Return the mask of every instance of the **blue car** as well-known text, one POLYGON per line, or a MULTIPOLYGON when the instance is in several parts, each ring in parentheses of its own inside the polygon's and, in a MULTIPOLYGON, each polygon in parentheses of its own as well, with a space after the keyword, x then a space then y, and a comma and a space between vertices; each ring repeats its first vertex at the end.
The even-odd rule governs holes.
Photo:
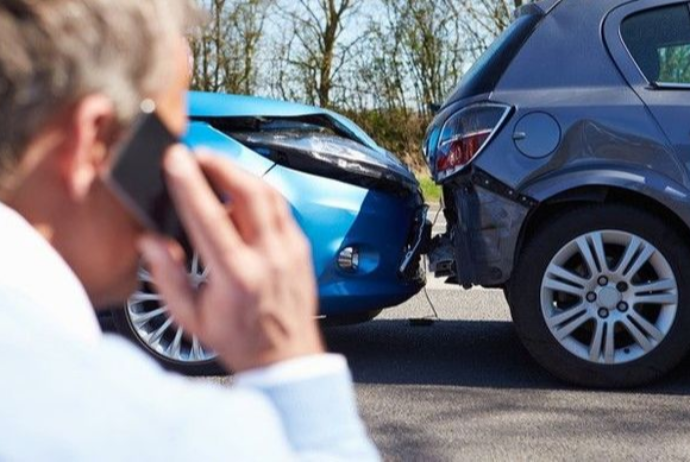
MULTIPOLYGON (((227 157, 275 187, 290 203, 296 219, 311 242, 319 291, 321 316, 331 323, 352 323, 373 319, 382 309, 400 304, 420 291, 426 280, 420 265, 420 256, 430 231, 426 219, 426 208, 417 182, 410 170, 393 155, 380 147, 354 123, 341 115, 318 108, 252 97, 201 93, 190 93, 190 125, 186 141, 194 148, 210 148, 219 155, 227 157)), ((139 275, 141 287, 130 299, 123 310, 113 310, 113 319, 116 330, 133 340, 169 368, 191 375, 218 373, 220 369, 214 360, 215 356, 194 338, 189 338, 173 323, 163 302, 152 286, 150 275, 143 267, 139 275)), ((195 255, 189 262, 190 277, 203 279, 209 275, 195 255)))

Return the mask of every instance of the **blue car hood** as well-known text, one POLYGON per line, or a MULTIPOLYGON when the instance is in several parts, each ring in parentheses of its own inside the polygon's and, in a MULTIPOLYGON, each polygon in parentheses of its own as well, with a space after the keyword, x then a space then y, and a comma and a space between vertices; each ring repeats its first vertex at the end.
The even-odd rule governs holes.
POLYGON ((257 97, 221 94, 202 92, 189 92, 189 115, 192 120, 263 117, 268 118, 295 118, 313 116, 319 116, 327 118, 335 125, 348 134, 354 140, 369 148, 366 152, 377 163, 386 165, 398 174, 406 177, 410 180, 416 181, 412 172, 394 155, 381 147, 358 126, 347 118, 334 112, 316 107, 257 97))
POLYGON ((265 117, 288 118, 320 115, 328 117, 348 131, 359 141, 369 147, 378 150, 382 149, 363 130, 350 120, 334 112, 311 106, 251 96, 234 95, 200 92, 189 92, 189 114, 191 118, 256 117, 265 117))

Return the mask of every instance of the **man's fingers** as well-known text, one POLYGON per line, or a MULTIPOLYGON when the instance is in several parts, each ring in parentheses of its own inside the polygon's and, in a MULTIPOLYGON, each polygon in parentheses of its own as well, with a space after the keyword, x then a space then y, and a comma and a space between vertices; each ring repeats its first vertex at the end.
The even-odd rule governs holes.
POLYGON ((233 220, 237 228, 246 242, 251 243, 258 241, 281 225, 280 221, 289 213, 282 197, 262 180, 236 166, 228 160, 215 155, 202 153, 197 155, 197 159, 205 175, 218 191, 228 195, 231 202, 233 220))
POLYGON ((194 247, 201 255, 203 260, 212 266, 218 266, 221 262, 227 265, 227 256, 241 244, 241 240, 234 226, 228 217, 226 208, 222 205, 206 180, 198 164, 183 147, 174 147, 165 157, 164 166, 171 195, 175 203, 177 210, 194 247))
POLYGON ((155 285, 166 302, 175 321, 192 334, 196 333, 198 329, 197 325, 198 313, 195 307, 195 295, 190 285, 184 262, 184 251, 176 257, 167 242, 159 238, 148 235, 139 239, 139 247, 147 263, 149 264, 155 285))

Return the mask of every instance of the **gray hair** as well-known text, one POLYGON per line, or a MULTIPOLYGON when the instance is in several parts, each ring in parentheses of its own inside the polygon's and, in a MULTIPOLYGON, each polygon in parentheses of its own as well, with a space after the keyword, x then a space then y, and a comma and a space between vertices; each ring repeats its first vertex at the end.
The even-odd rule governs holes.
POLYGON ((134 117, 142 100, 154 95, 165 86, 176 65, 171 57, 173 44, 200 18, 192 0, 0 0, 0 151, 0 176, 9 173, 17 163, 33 137, 52 116, 90 94, 104 94, 114 102, 119 123, 125 124, 134 117))

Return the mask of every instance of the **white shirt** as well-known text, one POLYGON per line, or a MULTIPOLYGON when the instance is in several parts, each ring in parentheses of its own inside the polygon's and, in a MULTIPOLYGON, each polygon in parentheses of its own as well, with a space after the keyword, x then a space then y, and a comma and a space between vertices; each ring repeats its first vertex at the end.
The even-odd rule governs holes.
POLYGON ((147 460, 183 461, 246 460, 268 461, 295 460, 378 460, 378 454, 368 438, 357 412, 352 381, 343 357, 324 355, 283 363, 266 369, 238 375, 235 388, 229 389, 190 381, 165 372, 132 345, 114 336, 102 335, 92 307, 79 280, 55 251, 20 215, 0 204, 0 461, 147 460))

